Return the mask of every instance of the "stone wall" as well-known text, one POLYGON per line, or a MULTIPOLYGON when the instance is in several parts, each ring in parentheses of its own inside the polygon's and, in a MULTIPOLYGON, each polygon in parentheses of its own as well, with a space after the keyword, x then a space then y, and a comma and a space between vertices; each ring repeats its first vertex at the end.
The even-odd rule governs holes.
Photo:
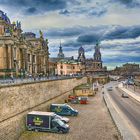
POLYGON ((25 129, 25 117, 28 112, 34 110, 39 110, 46 111, 48 110, 51 103, 62 102, 72 91, 72 89, 76 86, 87 82, 87 78, 76 79, 78 78, 74 78, 70 79, 60 80, 48 81, 24 84, 14 85, 15 86, 1 87, 0 90, 0 140, 17 140, 25 129))

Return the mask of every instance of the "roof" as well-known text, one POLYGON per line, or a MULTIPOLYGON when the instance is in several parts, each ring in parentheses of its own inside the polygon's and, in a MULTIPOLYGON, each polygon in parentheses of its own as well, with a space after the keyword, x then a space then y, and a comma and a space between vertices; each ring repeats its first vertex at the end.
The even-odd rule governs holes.
POLYGON ((66 105, 68 104, 50 104, 56 106, 61 106, 66 105))
POLYGON ((74 90, 86 89, 90 89, 92 87, 91 84, 84 84, 80 85, 74 88, 74 90))
POLYGON ((58 60, 59 63, 72 64, 79 64, 82 63, 75 60, 62 59, 59 61, 58 60))
POLYGON ((48 59, 50 60, 48 61, 53 62, 65 61, 69 61, 73 60, 73 57, 68 57, 62 58, 52 57, 48 59))
POLYGON ((41 115, 52 116, 56 113, 52 112, 48 112, 36 111, 32 111, 27 114, 34 115, 41 115))

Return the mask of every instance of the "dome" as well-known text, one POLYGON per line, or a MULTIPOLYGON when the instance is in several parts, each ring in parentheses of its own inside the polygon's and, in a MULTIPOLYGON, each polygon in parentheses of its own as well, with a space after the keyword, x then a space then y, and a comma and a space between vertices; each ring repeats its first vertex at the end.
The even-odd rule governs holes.
POLYGON ((84 52, 84 48, 82 46, 79 48, 79 52, 84 52))
POLYGON ((7 16, 5 12, 4 14, 4 12, 0 10, 0 18, 5 21, 9 24, 11 23, 9 18, 7 16))

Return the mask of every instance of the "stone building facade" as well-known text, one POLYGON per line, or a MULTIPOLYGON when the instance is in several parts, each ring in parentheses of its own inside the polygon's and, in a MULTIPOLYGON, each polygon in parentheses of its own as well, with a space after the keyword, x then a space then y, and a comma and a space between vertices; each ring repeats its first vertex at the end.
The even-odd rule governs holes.
POLYGON ((125 64, 121 65, 123 66, 117 67, 113 70, 112 69, 111 74, 115 75, 119 75, 128 77, 131 76, 129 77, 137 75, 140 71, 140 67, 139 64, 131 63, 127 63, 125 64))
POLYGON ((24 33, 22 33, 21 24, 19 21, 11 23, 9 18, 7 16, 3 11, 0 11, 0 75, 1 77, 14 76, 18 77, 19 76, 33 75, 42 74, 47 75, 48 73, 48 60, 49 56, 48 47, 48 42, 47 38, 46 41, 43 36, 43 34, 40 30, 40 37, 38 38, 37 39, 35 34, 30 32, 24 33))
POLYGON ((71 75, 69 76, 74 75, 80 74, 82 69, 81 64, 81 62, 78 62, 74 60, 68 60, 62 59, 64 60, 59 60, 61 61, 57 62, 57 67, 58 75, 71 75))

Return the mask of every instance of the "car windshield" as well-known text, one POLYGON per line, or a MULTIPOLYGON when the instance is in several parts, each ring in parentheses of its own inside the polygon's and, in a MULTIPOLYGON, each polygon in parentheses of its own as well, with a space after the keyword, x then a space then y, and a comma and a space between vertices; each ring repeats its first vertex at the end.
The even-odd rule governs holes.
POLYGON ((69 109, 73 110, 74 112, 74 109, 70 106, 68 104, 69 109))
POLYGON ((58 115, 55 115, 55 118, 62 119, 62 117, 58 115))
POLYGON ((63 126, 61 125, 65 125, 64 122, 60 121, 62 120, 57 119, 56 121, 59 125, 63 126))

